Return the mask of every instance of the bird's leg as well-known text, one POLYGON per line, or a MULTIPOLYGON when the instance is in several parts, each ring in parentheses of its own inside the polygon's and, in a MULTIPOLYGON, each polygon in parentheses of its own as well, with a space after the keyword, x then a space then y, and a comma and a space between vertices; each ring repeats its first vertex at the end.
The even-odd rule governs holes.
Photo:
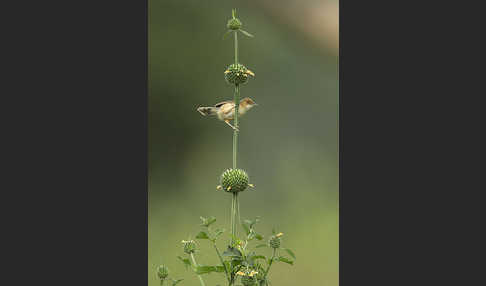
POLYGON ((235 130, 239 131, 239 129, 232 125, 229 121, 230 120, 225 120, 223 121, 235 130))

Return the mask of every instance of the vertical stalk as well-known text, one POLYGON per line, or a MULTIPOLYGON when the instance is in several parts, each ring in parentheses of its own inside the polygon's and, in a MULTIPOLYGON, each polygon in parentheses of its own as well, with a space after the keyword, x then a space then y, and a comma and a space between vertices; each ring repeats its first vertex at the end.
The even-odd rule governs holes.
POLYGON ((237 31, 234 31, 235 47, 235 64, 238 64, 238 46, 237 31))
MULTIPOLYGON (((193 253, 190 254, 190 255, 195 266, 196 268, 198 265, 194 257, 193 253)), ((205 286, 205 284, 201 276, 199 275, 197 275, 200 281, 201 286, 205 286)))
POLYGON ((219 258, 220 262, 224 268, 225 273, 229 283, 231 283, 231 279, 225 263, 224 262, 224 261, 217 247, 215 242, 213 240, 213 245, 219 258))
MULTIPOLYGON (((238 124, 239 102, 239 85, 237 84, 235 85, 234 102, 235 106, 234 115, 234 125, 236 128, 233 135, 233 169, 237 168, 238 131, 238 124)), ((232 242, 234 242, 234 239, 237 235, 237 215, 239 208, 238 197, 238 193, 234 192, 236 193, 232 193, 232 216, 231 220, 232 224, 231 226, 232 236, 232 242)), ((238 44, 237 31, 234 31, 235 63, 237 66, 238 62, 238 44)))
MULTIPOLYGON (((270 261, 266 270, 265 269, 264 278, 262 278, 266 281, 267 276, 271 266, 273 263, 274 258, 276 253, 276 249, 274 247, 272 257, 270 261)), ((267 285, 269 284, 267 283, 266 283, 267 285)))

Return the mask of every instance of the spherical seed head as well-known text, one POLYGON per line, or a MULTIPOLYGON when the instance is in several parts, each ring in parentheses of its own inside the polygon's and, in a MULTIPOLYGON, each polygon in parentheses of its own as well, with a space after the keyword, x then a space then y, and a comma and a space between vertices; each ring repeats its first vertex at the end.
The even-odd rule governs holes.
POLYGON ((194 253, 196 249, 196 245, 194 241, 190 240, 192 241, 185 241, 183 242, 184 246, 184 252, 188 254, 190 254, 194 253))
POLYGON ((248 74, 248 70, 244 65, 240 64, 231 64, 227 69, 225 72, 225 78, 228 83, 233 84, 242 84, 247 82, 250 75, 248 74))
POLYGON ((169 273, 169 269, 165 265, 161 265, 157 267, 157 275, 159 279, 163 280, 168 277, 169 273))
POLYGON ((221 179, 221 184, 223 188, 226 192, 230 192, 235 193, 244 191, 248 186, 249 178, 247 174, 244 170, 240 169, 228 169, 222 174, 221 179))
POLYGON ((236 30, 240 29, 242 25, 241 21, 237 18, 233 18, 229 20, 227 24, 227 28, 231 30, 236 30))
POLYGON ((274 248, 275 249, 280 247, 281 242, 281 238, 274 235, 270 237, 269 242, 270 247, 274 248))
POLYGON ((251 286, 255 285, 256 281, 255 275, 251 277, 246 275, 241 277, 241 283, 245 286, 251 286))

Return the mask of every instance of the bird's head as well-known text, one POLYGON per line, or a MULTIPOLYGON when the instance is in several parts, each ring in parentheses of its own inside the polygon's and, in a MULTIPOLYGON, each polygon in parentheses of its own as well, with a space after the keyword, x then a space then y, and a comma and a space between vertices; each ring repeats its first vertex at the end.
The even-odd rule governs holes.
POLYGON ((247 97, 243 99, 240 102, 241 107, 248 109, 249 109, 257 105, 251 98, 247 97))

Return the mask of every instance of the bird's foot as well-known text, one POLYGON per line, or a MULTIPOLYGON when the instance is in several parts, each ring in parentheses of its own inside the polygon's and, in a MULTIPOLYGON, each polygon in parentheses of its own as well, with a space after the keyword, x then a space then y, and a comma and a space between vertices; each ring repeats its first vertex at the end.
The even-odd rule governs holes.
POLYGON ((225 123, 228 125, 234 130, 239 132, 239 131, 238 127, 233 126, 232 124, 225 120, 225 123))

